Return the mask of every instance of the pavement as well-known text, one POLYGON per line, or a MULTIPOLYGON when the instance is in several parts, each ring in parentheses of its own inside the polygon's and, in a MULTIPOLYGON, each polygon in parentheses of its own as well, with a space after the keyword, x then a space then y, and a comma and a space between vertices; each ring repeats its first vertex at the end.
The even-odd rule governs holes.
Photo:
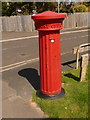
MULTIPOLYGON (((34 91, 39 90, 40 86, 39 77, 40 77, 39 68, 39 61, 40 60, 36 59, 32 61, 28 63, 28 62, 19 66, 18 64, 18 66, 6 69, 2 72, 2 117, 5 118, 42 118, 48 118, 48 115, 45 114, 33 100, 32 102, 32 95, 34 91)), ((75 68, 76 63, 75 62, 75 55, 73 55, 72 51, 67 52, 67 55, 66 53, 67 49, 69 50, 69 48, 64 47, 66 48, 63 49, 66 50, 64 55, 63 53, 61 58, 62 64, 62 70, 63 72, 68 70, 72 68, 75 68)), ((3 40, 7 40, 10 39, 26 37, 31 36, 36 36, 38 35, 37 31, 33 32, 24 32, 20 33, 10 32, 3 33, 3 40)), ((3 65, 5 66, 10 62, 10 63, 11 64, 17 61, 17 58, 16 56, 16 60, 14 57, 12 60, 11 55, 8 61, 8 53, 12 52, 11 51, 11 50, 6 54, 4 53, 6 58, 2 60, 7 62, 4 63, 3 61, 3 65), (12 62, 11 63, 10 60, 11 58, 12 62), (16 61, 13 61, 13 59, 15 59, 16 61)), ((4 46, 4 45, 9 47, 11 46, 10 41, 8 44, 6 41, 6 43, 2 45, 4 46)), ((34 43, 33 42, 30 47, 33 52, 35 56, 33 56, 33 58, 35 57, 37 53, 36 53, 32 50, 33 48, 31 47, 34 43)), ((22 45, 25 45, 25 41, 26 40, 22 41, 22 45)), ((65 45, 66 47, 68 43, 68 41, 67 40, 65 45)), ((72 29, 72 31, 75 31, 77 29, 72 29)), ((69 30, 62 30, 65 31, 71 31, 69 30)), ((72 42, 72 44, 75 44, 75 42, 72 42)), ((65 36, 68 38, 69 35, 65 36)), ((14 51, 17 52, 14 54, 18 53, 18 51, 14 51)), ((34 50, 36 51, 38 48, 34 50)), ((80 28, 79 28, 79 29, 83 30, 80 28)), ((13 43, 12 45, 14 46, 13 43)), ((28 53, 29 54, 30 50, 28 53)), ((84 29, 86 29, 85 27, 84 29)), ((20 57, 19 59, 21 59, 20 57)), ((16 45, 17 47, 17 44, 16 45)), ((20 44, 19 45, 20 47, 20 44)), ((23 48, 22 49, 23 51, 23 48)), ((7 53, 7 50, 6 51, 7 53)))
POLYGON ((2 87, 3 89, 1 90, 3 91, 2 94, 3 95, 2 98, 3 99, 2 102, 3 109, 2 110, 2 114, 3 118, 47 118, 48 116, 43 112, 41 110, 36 103, 32 101, 32 95, 34 91, 38 89, 38 85, 39 85, 38 83, 39 77, 37 69, 38 71, 38 65, 35 63, 31 63, 33 64, 30 64, 13 69, 5 72, 3 72, 2 80, 3 78, 2 87))

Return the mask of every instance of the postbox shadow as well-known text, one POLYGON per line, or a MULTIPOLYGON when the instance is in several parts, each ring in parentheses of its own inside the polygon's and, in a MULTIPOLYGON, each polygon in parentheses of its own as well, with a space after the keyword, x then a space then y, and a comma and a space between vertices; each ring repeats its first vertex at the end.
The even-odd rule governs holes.
MULTIPOLYGON (((76 60, 72 60, 64 63, 61 64, 64 66, 68 66, 69 68, 73 68, 77 67, 73 65, 76 64, 76 60)), ((81 59, 77 60, 79 61, 79 65, 81 60, 81 59)))
POLYGON ((19 75, 26 78, 33 87, 35 90, 39 90, 40 88, 40 76, 38 75, 38 71, 36 69, 32 68, 25 68, 27 69, 23 69, 18 72, 19 75))
POLYGON ((72 73, 68 73, 63 76, 65 76, 69 78, 75 79, 74 80, 79 82, 80 80, 80 78, 75 76, 76 75, 70 74, 72 73))

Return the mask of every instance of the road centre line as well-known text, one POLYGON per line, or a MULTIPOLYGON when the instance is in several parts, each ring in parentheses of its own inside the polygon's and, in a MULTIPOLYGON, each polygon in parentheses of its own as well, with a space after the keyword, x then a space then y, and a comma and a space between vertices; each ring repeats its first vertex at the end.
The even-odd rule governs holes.
MULTIPOLYGON (((39 61, 39 58, 33 58, 35 59, 31 59, 23 61, 16 63, 8 65, 1 67, 0 68, 0 72, 8 71, 9 70, 14 68, 19 67, 26 64, 34 62, 39 61)), ((72 51, 68 51, 68 52, 63 53, 60 55, 66 55, 64 54, 72 53, 72 51)))
MULTIPOLYGON (((37 38, 39 36, 37 35, 35 36, 31 36, 18 38, 8 39, 4 40, 0 40, 0 42, 4 42, 15 41, 25 39, 37 38)), ((80 30, 74 31, 62 32, 60 33, 62 34, 66 34, 79 32, 84 32, 89 30, 90 29, 86 29, 84 30, 80 30)))
MULTIPOLYGON (((77 37, 79 38, 88 37, 90 36, 90 35, 86 35, 82 36, 79 36, 69 38, 64 39, 64 41, 73 39, 77 39, 77 37)), ((61 41, 63 41, 62 39, 61 41)))
POLYGON ((0 68, 0 72, 2 72, 15 68, 26 64, 29 63, 35 62, 39 60, 39 58, 34 58, 36 59, 32 59, 23 61, 16 63, 8 65, 1 67, 0 68))
POLYGON ((63 32, 60 34, 67 34, 71 33, 82 32, 89 31, 89 29, 84 29, 86 30, 81 30, 73 31, 63 32))
POLYGON ((8 39, 0 41, 0 42, 4 42, 15 41, 25 39, 29 39, 38 37, 38 34, 37 36, 33 36, 25 37, 18 38, 8 39))

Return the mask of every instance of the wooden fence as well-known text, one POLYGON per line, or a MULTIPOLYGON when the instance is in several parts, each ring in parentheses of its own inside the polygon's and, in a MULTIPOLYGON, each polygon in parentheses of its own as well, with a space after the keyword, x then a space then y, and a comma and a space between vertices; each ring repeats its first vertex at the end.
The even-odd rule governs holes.
MULTIPOLYGON (((31 15, 26 15, 28 16, 16 16, 4 17, 0 17, 1 20, 2 18, 2 31, 34 31, 35 29, 33 20, 31 19, 31 15)), ((88 27, 89 22, 89 18, 88 18, 90 15, 90 13, 73 13, 75 14, 71 14, 67 15, 67 16, 64 21, 63 24, 63 28, 69 28, 82 27, 86 26, 88 27)))

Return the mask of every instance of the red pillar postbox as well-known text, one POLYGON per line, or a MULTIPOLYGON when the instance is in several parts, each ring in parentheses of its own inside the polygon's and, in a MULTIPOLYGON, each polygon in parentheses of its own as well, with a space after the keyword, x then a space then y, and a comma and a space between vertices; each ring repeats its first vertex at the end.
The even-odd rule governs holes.
POLYGON ((35 23, 35 27, 39 32, 39 48, 40 66, 40 91, 36 93, 39 97, 47 99, 55 99, 63 96, 65 92, 63 88, 62 89, 61 80, 61 68, 60 49, 61 51, 60 46, 60 29, 62 29, 62 23, 64 19, 66 16, 66 14, 57 13, 55 12, 47 11, 36 15, 32 15, 32 19, 34 19, 35 23))

